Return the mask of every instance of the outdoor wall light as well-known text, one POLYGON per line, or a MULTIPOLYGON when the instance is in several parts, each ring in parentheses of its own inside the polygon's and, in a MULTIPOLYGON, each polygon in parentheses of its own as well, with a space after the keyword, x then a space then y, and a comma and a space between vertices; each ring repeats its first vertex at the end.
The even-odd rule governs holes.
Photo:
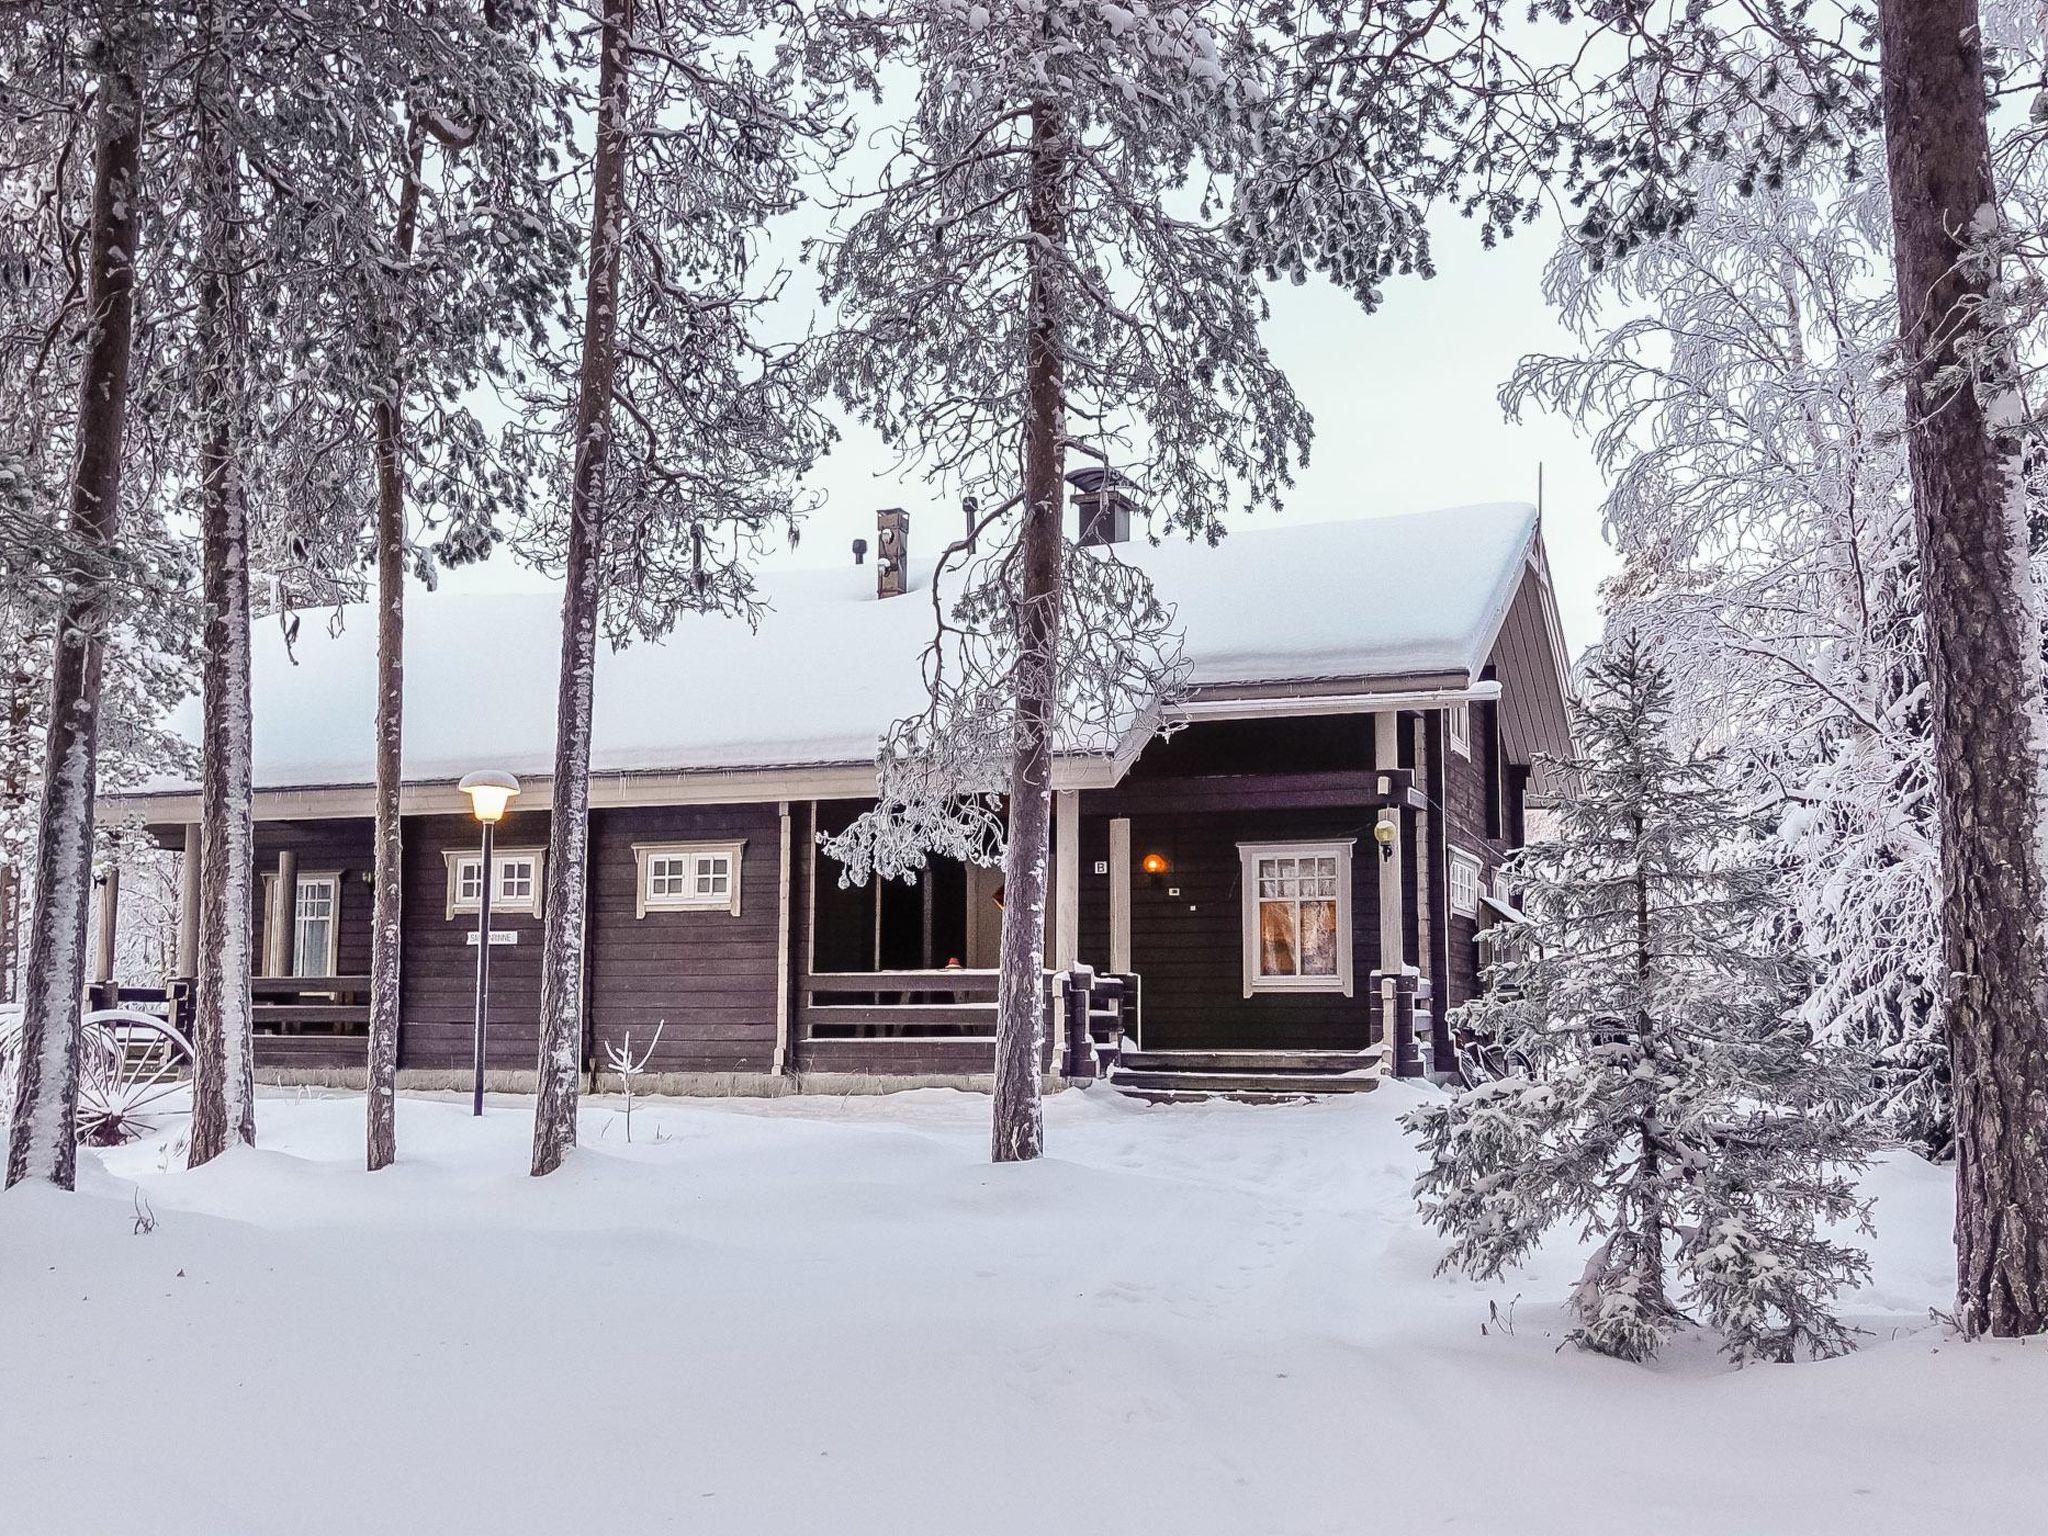
POLYGON ((1156 852, 1149 852, 1142 857, 1141 864, 1142 871, 1149 876, 1160 876, 1166 873, 1170 867, 1167 859, 1163 854, 1156 852))
POLYGON ((1373 838, 1378 846, 1383 860, 1391 859, 1399 834, 1399 828, 1393 811, 1383 808, 1373 828, 1373 838))

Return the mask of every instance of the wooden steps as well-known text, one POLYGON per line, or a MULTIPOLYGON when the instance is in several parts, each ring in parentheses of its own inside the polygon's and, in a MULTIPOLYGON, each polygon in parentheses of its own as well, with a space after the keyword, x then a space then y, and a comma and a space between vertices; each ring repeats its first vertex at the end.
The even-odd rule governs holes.
POLYGON ((1118 1091, 1154 1102, 1184 1102, 1219 1097, 1245 1102, 1292 1102, 1327 1094, 1368 1092, 1375 1087, 1381 1074, 1378 1048, 1362 1051, 1125 1051, 1107 1078, 1118 1091))

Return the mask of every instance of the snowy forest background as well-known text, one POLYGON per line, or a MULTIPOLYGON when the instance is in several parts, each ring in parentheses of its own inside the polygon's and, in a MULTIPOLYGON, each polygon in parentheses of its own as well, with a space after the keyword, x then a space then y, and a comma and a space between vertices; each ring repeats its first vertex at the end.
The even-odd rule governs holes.
MULTIPOLYGON (((1958 1320, 1967 1333, 2048 1329, 2048 974, 2043 919, 2042 475, 2034 399, 2047 249, 2048 38, 2031 4, 1595 5, 887 1, 394 5, 7 1, 0 45, 0 568, 9 673, 0 739, 0 971, 24 1018, 8 1179, 72 1180, 77 1015, 92 870, 136 854, 92 816, 93 797, 181 760, 162 715, 195 688, 206 699, 204 907, 192 1161, 257 1136, 249 1042, 249 625, 324 623, 338 601, 376 594, 382 660, 368 1166, 394 1160, 397 799, 405 583, 503 551, 564 585, 558 721, 533 1172, 551 1172, 575 1141, 589 735, 596 648, 661 636, 687 611, 749 612, 756 570, 814 514, 840 422, 861 422, 969 531, 947 554, 967 583, 929 711, 891 732, 878 810, 835 848, 857 878, 909 873, 933 850, 1005 864, 1002 1014, 991 1151, 1002 1162, 1036 1157, 1049 765, 1055 717, 1109 733, 1180 687, 1172 628, 1132 562, 1080 560, 1060 531, 1066 469, 1099 462, 1139 483, 1155 536, 1209 540, 1287 504, 1315 424, 1266 335, 1270 284, 1323 283, 1368 313, 1398 307, 1447 244, 1549 248, 1544 290, 1566 337, 1501 380, 1501 408, 1563 419, 1592 441, 1615 556, 1589 688, 1587 781, 1625 785, 1517 875, 1560 926, 1489 1003, 1499 1081, 1416 1121, 1441 1182, 1424 1203, 1453 1236, 1577 1218, 1604 1240, 1586 1281, 1582 1343, 1640 1357, 1668 1330, 1667 1244, 1703 1310, 1743 1357, 1830 1351, 1844 1341, 1824 1307, 1857 1263, 1814 1234, 1857 1213, 1836 1172, 1885 1140, 1958 1164, 1958 1320), (1528 1146, 1570 1144, 1574 1172, 1503 1207, 1460 1202, 1528 1146), (1634 881, 1638 967, 1602 992, 1600 919, 1618 878, 1634 881)), ((163 872, 130 881, 132 969, 161 967, 163 872)), ((1481 1272, 1514 1259, 1509 1242, 1453 1251, 1481 1272)))

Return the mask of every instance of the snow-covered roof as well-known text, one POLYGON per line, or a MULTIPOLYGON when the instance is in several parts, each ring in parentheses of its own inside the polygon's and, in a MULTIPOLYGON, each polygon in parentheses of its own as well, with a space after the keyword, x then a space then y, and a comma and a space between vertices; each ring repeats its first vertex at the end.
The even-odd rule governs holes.
MULTIPOLYGON (((1178 609, 1197 688, 1208 690, 1443 674, 1476 677, 1523 582, 1537 536, 1536 510, 1526 504, 1499 504, 1337 522, 1242 529, 1217 546, 1131 543, 1120 552, 1146 566, 1160 595, 1178 609)), ((594 774, 858 764, 871 761, 882 730, 922 702, 918 657, 931 632, 930 561, 912 562, 910 594, 878 600, 873 566, 769 570, 762 582, 769 609, 754 632, 734 617, 687 616, 665 640, 601 653, 595 689, 594 774)), ((407 599, 404 774, 408 783, 452 779, 482 764, 536 777, 551 771, 560 631, 559 596, 548 592, 484 595, 416 592, 407 599)), ((258 789, 362 785, 372 780, 375 626, 371 609, 349 607, 336 633, 310 613, 290 654, 275 625, 259 625, 254 654, 254 771, 258 789)), ((175 726, 196 740, 197 700, 182 708, 175 726)), ((191 786, 162 778, 140 792, 174 794, 191 786)))

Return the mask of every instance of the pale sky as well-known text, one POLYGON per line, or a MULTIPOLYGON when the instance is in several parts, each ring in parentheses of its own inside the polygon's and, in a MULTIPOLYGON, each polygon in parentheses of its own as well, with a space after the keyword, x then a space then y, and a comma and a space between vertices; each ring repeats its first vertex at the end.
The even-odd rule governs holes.
MULTIPOLYGON (((1544 466, 1545 531, 1567 640, 1574 653, 1598 637, 1597 584, 1614 566, 1599 529, 1600 478, 1584 440, 1555 418, 1515 426, 1504 422, 1495 394, 1521 354, 1569 345, 1540 295, 1540 274, 1552 240, 1533 229, 1489 253, 1478 248, 1474 226, 1454 220, 1437 235, 1438 277, 1394 281, 1380 312, 1366 316, 1350 299, 1322 282, 1276 290, 1267 342, 1316 418, 1316 446, 1284 513, 1237 520, 1238 528, 1276 521, 1318 521, 1492 501, 1536 499, 1538 463, 1544 466)), ((828 502, 806 525, 795 561, 807 565, 848 561, 853 536, 873 537, 875 508, 896 504, 910 509, 912 556, 932 553, 957 531, 959 512, 921 483, 894 478, 892 459, 863 427, 843 421, 844 438, 813 476, 828 502)), ((482 567, 450 575, 448 585, 465 591, 532 587, 539 580, 502 553, 482 567)), ((1370 573, 1361 573, 1361 601, 1370 601, 1370 573)), ((1215 557, 1234 557, 1227 539, 1215 557)))

